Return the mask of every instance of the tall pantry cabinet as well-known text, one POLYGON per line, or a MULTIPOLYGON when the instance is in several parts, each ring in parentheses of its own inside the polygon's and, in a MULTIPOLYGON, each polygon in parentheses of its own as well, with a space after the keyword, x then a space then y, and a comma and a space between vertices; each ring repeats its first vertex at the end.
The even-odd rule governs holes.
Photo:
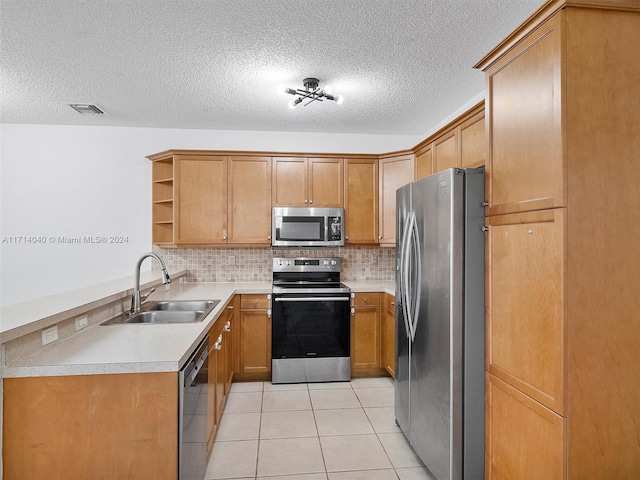
POLYGON ((632 0, 551 0, 475 66, 486 72, 487 86, 486 112, 489 152, 487 167, 487 422, 486 479, 636 479, 640 471, 640 240, 640 3, 632 0))

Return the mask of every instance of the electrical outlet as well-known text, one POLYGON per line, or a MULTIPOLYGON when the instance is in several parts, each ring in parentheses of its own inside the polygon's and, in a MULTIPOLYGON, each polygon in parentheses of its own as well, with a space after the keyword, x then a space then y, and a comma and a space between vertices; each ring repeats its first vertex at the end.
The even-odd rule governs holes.
POLYGON ((42 346, 44 346, 58 340, 58 336, 57 325, 42 330, 42 346))
POLYGON ((228 265, 232 266, 236 265, 236 257, 234 255, 230 255, 228 258, 228 265))
POLYGON ((88 318, 87 314, 82 316, 75 319, 75 330, 76 332, 88 326, 88 318))

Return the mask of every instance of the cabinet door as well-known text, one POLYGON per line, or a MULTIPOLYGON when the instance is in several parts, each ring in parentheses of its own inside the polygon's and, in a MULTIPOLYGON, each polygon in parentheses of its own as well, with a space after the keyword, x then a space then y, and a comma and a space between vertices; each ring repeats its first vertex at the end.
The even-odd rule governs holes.
POLYGON ((384 307, 382 311, 382 329, 381 349, 382 365, 393 378, 395 378, 395 297, 385 293, 384 296, 384 307))
POLYGON ((214 352, 216 368, 215 393, 215 406, 216 424, 219 426, 225 401, 226 373, 226 350, 231 346, 226 344, 224 332, 221 331, 214 345, 214 352))
POLYGON ((228 316, 223 331, 223 336, 225 360, 224 392, 225 397, 229 394, 233 377, 233 341, 234 337, 233 332, 236 327, 233 321, 233 309, 228 307, 227 306, 228 316))
POLYGON ((473 117, 460 125, 460 162, 461 168, 475 168, 485 165, 486 139, 485 131, 484 112, 473 117))
POLYGON ((490 161, 487 166, 487 175, 490 180, 488 213, 492 215, 565 206, 566 170, 564 158, 562 82, 564 59, 564 12, 560 11, 487 70, 490 132, 490 161))
POLYGON ((562 480, 566 478, 565 419, 541 405, 491 374, 487 374, 487 389, 486 476, 486 480, 562 480))
POLYGON ((177 202, 176 226, 177 244, 201 244, 226 243, 227 213, 227 156, 198 156, 178 155, 176 159, 177 188, 176 192, 177 202))
POLYGON ((399 155, 401 156, 382 159, 379 162, 379 191, 380 195, 379 212, 379 241, 381 245, 388 246, 395 246, 396 240, 396 190, 400 187, 409 183, 413 180, 413 155, 399 155))
POLYGON ((352 311, 351 328, 351 362, 352 370, 367 369, 373 369, 381 367, 381 326, 379 293, 356 293, 354 299, 352 311))
POLYGON ((271 157, 232 157, 228 161, 228 186, 229 190, 228 213, 228 243, 265 244, 270 244, 271 224, 271 157))
POLYGON ((565 232, 566 209, 553 209, 534 212, 488 217, 489 225, 488 245, 487 314, 487 358, 489 371, 549 408, 563 416, 565 408, 566 343, 565 300, 566 248, 565 232))
POLYGON ((376 160, 364 159, 346 159, 345 164, 345 192, 346 242, 352 244, 378 244, 378 164, 376 160))
POLYGON ((453 167, 459 167, 460 163, 458 153, 458 143, 457 131, 455 130, 442 136, 434 141, 434 173, 453 167))
POLYGON ((307 158, 295 157, 273 157, 272 182, 272 206, 308 206, 307 188, 307 158))
POLYGON ((240 373, 269 373, 271 369, 271 321, 270 310, 268 309, 269 299, 267 295, 242 295, 241 299, 240 340, 241 344, 240 359, 240 373))
POLYGON ((433 174, 433 166, 432 162, 433 158, 433 149, 431 143, 428 148, 422 151, 416 156, 415 179, 418 180, 424 178, 433 174))
POLYGON ((316 207, 342 207, 344 203, 343 194, 343 159, 333 158, 308 158, 308 165, 309 181, 308 179, 309 190, 308 194, 309 206, 316 207))

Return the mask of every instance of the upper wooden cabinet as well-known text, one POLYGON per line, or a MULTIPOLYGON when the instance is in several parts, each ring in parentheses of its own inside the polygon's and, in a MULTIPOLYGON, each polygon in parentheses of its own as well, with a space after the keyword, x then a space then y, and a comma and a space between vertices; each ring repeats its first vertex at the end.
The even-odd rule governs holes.
POLYGON ((216 155, 205 151, 169 151, 147 157, 153 161, 153 181, 152 185, 153 205, 153 244, 173 246, 202 246, 228 244, 270 245, 271 224, 271 157, 249 155, 245 156, 216 155))
POLYGON ((275 157, 273 161, 272 194, 272 206, 278 206, 339 207, 343 207, 343 158, 338 158, 275 157))
POLYGON ((414 162, 414 158, 413 154, 403 154, 391 156, 380 159, 379 164, 379 243, 383 246, 395 246, 396 240, 396 190, 402 186, 413 181, 414 162))
MULTIPOLYGON (((562 93, 565 77, 566 52, 565 47, 565 16, 563 11, 548 20, 520 43, 486 69, 488 94, 487 105, 490 125, 490 161, 487 166, 489 215, 566 206, 566 163, 564 159, 563 97, 562 93)), ((588 101, 588 96, 582 99, 588 101)))
POLYGON ((426 177, 432 174, 452 167, 465 168, 476 168, 485 165, 485 153, 487 149, 485 126, 484 102, 481 102, 426 139, 413 149, 416 157, 415 168, 415 176, 416 180, 426 177))
POLYGON ((378 244, 378 161, 371 159, 345 159, 344 166, 345 188, 345 219, 346 233, 345 239, 347 244, 378 244))
POLYGON ((424 178, 433 174, 433 155, 432 142, 426 145, 415 154, 415 179, 418 180, 424 178))
POLYGON ((271 236, 271 157, 251 156, 229 156, 228 179, 228 244, 270 244, 271 236))
POLYGON ((434 141, 434 173, 453 167, 460 167, 460 161, 458 151, 458 141, 459 139, 457 129, 454 130, 443 135, 434 141))
POLYGON ((463 168, 476 168, 485 165, 486 154, 488 143, 486 137, 484 108, 461 123, 459 127, 460 141, 460 166, 463 168))
POLYGON ((176 175, 176 200, 174 205, 176 216, 176 244, 200 244, 223 243, 227 241, 227 156, 197 155, 176 155, 174 160, 176 175))

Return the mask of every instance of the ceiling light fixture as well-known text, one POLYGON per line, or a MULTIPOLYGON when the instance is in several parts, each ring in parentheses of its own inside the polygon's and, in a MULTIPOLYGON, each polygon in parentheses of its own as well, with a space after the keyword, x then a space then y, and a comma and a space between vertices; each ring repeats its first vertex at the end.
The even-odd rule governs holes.
POLYGON ((295 89, 284 87, 284 93, 296 96, 296 98, 291 100, 288 104, 290 108, 294 109, 297 105, 301 103, 306 99, 309 100, 302 106, 305 106, 315 101, 323 102, 323 99, 334 101, 339 104, 343 104, 343 97, 340 95, 333 95, 331 87, 328 85, 321 89, 319 87, 319 80, 316 78, 305 78, 303 81, 304 89, 295 89))

